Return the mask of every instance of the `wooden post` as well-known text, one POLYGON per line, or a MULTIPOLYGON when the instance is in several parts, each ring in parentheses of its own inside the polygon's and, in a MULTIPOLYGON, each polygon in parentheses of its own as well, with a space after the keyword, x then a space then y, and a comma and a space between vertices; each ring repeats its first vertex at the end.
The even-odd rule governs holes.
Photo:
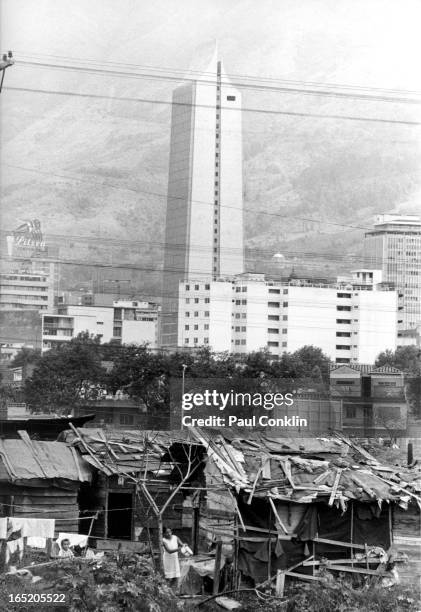
POLYGON ((411 442, 409 442, 407 448, 407 465, 410 466, 413 462, 413 443, 411 442))
MULTIPOLYGON (((354 521, 354 507, 352 501, 350 502, 351 508, 351 516, 350 535, 350 542, 352 545, 353 541, 354 521)), ((350 549, 351 557, 352 559, 354 556, 354 552, 353 548, 350 549)), ((354 565, 352 561, 352 568, 353 566, 354 565)))
POLYGON ((104 539, 108 538, 108 501, 109 495, 108 488, 108 484, 106 485, 105 498, 104 519, 104 539))
POLYGON ((268 517, 268 558, 267 573, 267 577, 270 582, 271 576, 271 528, 272 510, 272 506, 270 506, 268 517))
POLYGON ((390 543, 390 547, 393 543, 393 529, 392 510, 392 506, 390 501, 388 508, 388 519, 389 529, 390 543))
POLYGON ((281 570, 277 570, 276 579, 276 595, 279 597, 283 597, 284 593, 285 579, 285 572, 281 570))
POLYGON ((364 543, 365 552, 366 560, 366 567, 367 571, 369 569, 368 554, 368 548, 366 543, 364 543))
POLYGON ((239 576, 238 568, 239 546, 239 536, 238 519, 236 514, 234 517, 234 539, 233 562, 233 566, 234 582, 233 587, 235 590, 238 588, 239 576))
POLYGON ((5 539, 1 539, 0 542, 0 571, 3 572, 6 570, 6 550, 7 544, 5 539))
POLYGON ((150 551, 152 564, 154 568, 155 569, 156 569, 156 565, 155 561, 153 548, 150 531, 149 522, 147 524, 147 532, 148 540, 150 551))
POLYGON ((200 507, 193 507, 192 540, 193 551, 194 555, 198 555, 199 541, 199 529, 200 511, 200 507))
POLYGON ((46 538, 46 554, 48 558, 51 558, 52 554, 53 544, 53 538, 46 538))
MULTIPOLYGON (((312 555, 314 561, 315 559, 315 543, 313 540, 312 545, 312 555)), ((312 569, 312 574, 314 577, 315 571, 315 567, 313 564, 312 569)))
POLYGON ((219 592, 220 570, 221 568, 222 546, 222 541, 220 540, 216 543, 215 562, 214 574, 213 583, 213 595, 217 595, 219 592))

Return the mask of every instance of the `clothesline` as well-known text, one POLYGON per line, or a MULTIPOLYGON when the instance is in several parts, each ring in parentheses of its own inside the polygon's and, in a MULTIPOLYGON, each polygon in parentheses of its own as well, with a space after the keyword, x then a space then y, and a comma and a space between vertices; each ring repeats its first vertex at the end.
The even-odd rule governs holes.
MULTIPOLYGON (((6 506, 12 508, 20 508, 25 510, 25 512, 32 513, 47 513, 49 514, 53 511, 49 510, 45 510, 45 508, 41 508, 37 509, 36 507, 16 504, 8 504, 0 502, 0 506, 6 506), (27 509, 31 507, 31 510, 27 509)), ((127 510, 133 510, 133 507, 125 507, 127 508, 103 509, 84 509, 83 512, 96 512, 107 513, 116 511, 127 510)), ((73 512, 76 510, 72 509, 65 509, 60 511, 60 513, 73 512)), ((84 518, 83 516, 79 518, 84 518)))
MULTIPOLYGON (((207 487, 181 487, 180 490, 208 490, 216 491, 221 490, 226 491, 226 487, 221 486, 217 488, 207 487)), ((96 511, 105 512, 109 512, 123 510, 132 510, 132 507, 125 507, 127 508, 122 508, 107 510, 87 509, 83 511, 90 512, 98 512, 96 511)), ((3 506, 15 508, 21 508, 26 510, 29 506, 25 505, 17 504, 9 504, 5 502, 0 502, 0 507, 3 506)), ((30 506, 33 509, 29 512, 49 512, 47 509, 47 511, 43 508, 37 508, 33 506, 30 506)), ((64 510, 61 512, 70 512, 74 510, 64 510)))

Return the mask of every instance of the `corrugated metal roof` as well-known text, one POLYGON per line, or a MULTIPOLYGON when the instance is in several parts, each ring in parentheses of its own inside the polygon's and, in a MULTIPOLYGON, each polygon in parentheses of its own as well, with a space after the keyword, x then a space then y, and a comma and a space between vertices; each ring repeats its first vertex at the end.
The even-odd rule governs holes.
POLYGON ((25 481, 37 479, 47 480, 56 479, 63 479, 81 482, 90 481, 92 470, 85 461, 76 451, 64 443, 51 441, 40 441, 30 440, 28 435, 27 439, 0 439, 0 481, 14 482, 23 480, 25 481))

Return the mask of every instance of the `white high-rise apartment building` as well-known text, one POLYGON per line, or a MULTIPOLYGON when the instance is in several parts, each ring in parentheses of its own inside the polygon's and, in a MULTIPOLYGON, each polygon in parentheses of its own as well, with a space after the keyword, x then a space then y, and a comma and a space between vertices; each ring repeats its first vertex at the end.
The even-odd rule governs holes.
POLYGON ((380 351, 396 349, 398 300, 397 292, 386 288, 381 284, 362 283, 356 271, 354 283, 339 283, 335 285, 310 284, 304 281, 293 281, 288 284, 266 281, 263 275, 244 274, 231 281, 196 281, 180 282, 178 346, 194 348, 201 346, 210 346, 213 350, 246 353, 267 348, 273 355, 281 355, 284 351, 292 352, 306 345, 311 345, 321 348, 335 363, 373 363, 380 351))
POLYGON ((383 274, 383 281, 392 283, 402 295, 402 309, 398 318, 398 330, 405 330, 416 327, 421 324, 421 217, 416 215, 398 215, 387 214, 375 216, 374 229, 365 234, 365 259, 368 266, 381 269, 383 274))
POLYGON ((231 277, 244 271, 243 236, 242 135, 241 122, 241 94, 231 84, 216 53, 205 72, 196 80, 180 85, 173 93, 164 266, 164 277, 162 323, 162 345, 176 346, 178 334, 178 294, 179 282, 193 280, 205 281, 231 277))

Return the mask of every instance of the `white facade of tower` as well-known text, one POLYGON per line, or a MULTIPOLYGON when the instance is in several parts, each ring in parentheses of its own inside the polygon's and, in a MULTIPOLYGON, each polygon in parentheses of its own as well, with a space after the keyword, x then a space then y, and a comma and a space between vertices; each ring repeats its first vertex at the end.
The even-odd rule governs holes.
POLYGON ((178 335, 178 282, 190 280, 209 281, 242 273, 244 269, 242 155, 241 95, 230 83, 224 72, 222 64, 215 55, 210 65, 199 79, 182 85, 175 90, 173 96, 165 247, 162 328, 162 344, 176 347, 178 335))

